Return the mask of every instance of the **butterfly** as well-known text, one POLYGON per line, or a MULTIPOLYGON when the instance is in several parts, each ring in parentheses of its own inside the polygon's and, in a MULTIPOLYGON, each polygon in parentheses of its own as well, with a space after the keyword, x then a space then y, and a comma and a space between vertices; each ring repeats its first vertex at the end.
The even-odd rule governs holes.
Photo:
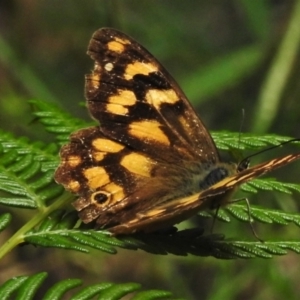
POLYGON ((69 143, 63 146, 60 152, 61 161, 55 173, 55 180, 69 191, 80 196, 73 204, 81 219, 85 223, 95 222, 97 228, 105 228, 115 235, 139 232, 150 232, 171 226, 184 220, 204 209, 217 208, 227 203, 235 190, 241 184, 300 158, 300 153, 291 154, 262 163, 251 168, 245 162, 238 164, 222 162, 212 137, 182 91, 174 80, 159 62, 144 48, 137 42, 125 34, 110 28, 102 28, 94 33, 88 47, 87 53, 95 61, 94 70, 85 78, 85 95, 90 115, 99 122, 99 126, 82 129, 72 134, 69 143))

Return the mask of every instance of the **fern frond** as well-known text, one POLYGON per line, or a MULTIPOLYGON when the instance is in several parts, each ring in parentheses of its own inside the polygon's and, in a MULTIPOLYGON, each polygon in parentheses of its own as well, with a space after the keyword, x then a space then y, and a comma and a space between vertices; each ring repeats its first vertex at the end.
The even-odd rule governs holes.
MULTIPOLYGON (((293 139, 292 137, 275 135, 276 134, 261 135, 257 135, 249 133, 242 133, 241 138, 240 138, 240 133, 236 132, 220 131, 218 132, 212 132, 211 134, 218 148, 218 149, 225 150, 236 149, 240 150, 247 149, 260 149, 272 145, 278 145, 283 142, 293 139)), ((298 145, 300 143, 294 142, 298 145)))
MULTIPOLYGON (((270 209, 263 208, 258 206, 250 205, 250 217, 256 221, 267 224, 271 224, 286 225, 293 223, 300 228, 300 215, 296 213, 287 213, 282 211, 270 209)), ((238 220, 245 222, 249 222, 249 214, 247 206, 242 204, 230 204, 223 208, 218 211, 217 219, 221 221, 227 222, 227 223, 231 221, 231 216, 238 220)), ((202 211, 197 214, 203 217, 215 217, 215 213, 212 211, 202 211)))
POLYGON ((289 249, 290 250, 300 254, 300 241, 266 241, 262 242, 258 241, 249 241, 226 239, 221 235, 215 234, 207 236, 201 236, 199 229, 191 229, 187 230, 183 230, 171 235, 156 235, 152 234, 144 235, 140 235, 136 238, 139 242, 143 241, 144 244, 137 244, 139 248, 151 253, 163 255, 164 254, 184 255, 191 254, 195 256, 212 256, 216 258, 228 259, 239 258, 270 258, 274 255, 285 255, 289 249))
POLYGON ((213 256, 217 258, 225 259, 236 258, 271 258, 275 255, 279 256, 287 254, 287 250, 290 250, 299 254, 300 252, 300 241, 286 241, 288 242, 280 241, 266 241, 262 242, 258 241, 254 242, 248 241, 233 241, 227 240, 223 242, 216 242, 213 246, 213 256))
MULTIPOLYGON (((100 299, 109 299, 114 300, 123 299, 124 296, 129 296, 134 292, 136 293, 129 299, 136 300, 174 299, 169 291, 157 290, 137 291, 141 289, 141 285, 137 283, 129 283, 117 284, 106 282, 87 286, 78 288, 82 284, 82 280, 70 278, 70 279, 63 280, 55 284, 46 291, 43 297, 43 300, 54 300, 65 299, 66 293, 71 291, 72 289, 77 288, 71 296, 73 300, 93 299, 97 296, 100 299)), ((31 276, 19 276, 8 280, 0 286, 0 299, 6 300, 7 299, 27 299, 34 299, 38 291, 38 290, 45 281, 48 275, 45 271, 31 276)))
MULTIPOLYGON (((78 287, 82 284, 82 280, 78 279, 76 279, 68 278, 68 279, 60 281, 61 282, 56 283, 51 287, 49 289, 45 294, 43 298, 43 300, 58 300, 63 298, 64 294, 74 288, 78 287)), ((88 293, 86 294, 90 295, 91 298, 93 294, 96 295, 95 289, 93 289, 93 293, 88 293)), ((84 298, 83 296, 82 299, 89 299, 88 297, 84 298)))
POLYGON ((91 125, 81 119, 76 118, 52 103, 47 102, 38 100, 32 100, 29 102, 33 105, 34 109, 33 114, 38 120, 44 126, 47 131, 51 133, 55 133, 55 136, 59 143, 62 144, 66 143, 69 139, 69 135, 73 132, 77 130, 91 125))
POLYGON ((260 179, 254 179, 246 183, 241 186, 241 189, 248 192, 257 193, 258 190, 278 191, 283 193, 290 194, 294 191, 299 192, 300 192, 300 184, 287 183, 279 181, 273 178, 262 178, 264 179, 258 178, 260 179))
MULTIPOLYGON (((117 248, 124 248, 130 250, 135 250, 140 249, 149 253, 162 255, 171 254, 179 256, 184 256, 190 254, 197 256, 213 256, 219 258, 239 258, 270 257, 270 252, 274 255, 280 255, 286 253, 286 248, 298 253, 300 248, 300 241, 276 241, 278 242, 267 241, 263 243, 264 247, 261 247, 261 242, 253 241, 226 240, 223 235, 214 234, 206 236, 202 236, 203 230, 197 228, 184 230, 173 233, 134 234, 136 235, 114 237, 108 232, 104 231, 88 230, 80 228, 75 229, 74 226, 76 222, 73 212, 66 214, 62 211, 55 211, 48 218, 41 223, 39 227, 24 234, 24 241, 37 246, 48 247, 53 247, 74 250, 88 253, 90 249, 94 249, 111 254, 117 253, 117 248)), ((268 212, 260 208, 253 208, 251 211, 253 217, 262 222, 269 223, 287 224, 293 222, 300 227, 300 217, 295 214, 285 214, 281 212, 272 211, 268 212)), ((235 204, 235 211, 230 208, 227 211, 242 221, 248 221, 248 215, 245 206, 235 204)))
POLYGON ((0 232, 4 230, 10 223, 12 218, 10 214, 9 213, 5 213, 5 214, 0 215, 0 232))
POLYGON ((24 240, 29 243, 39 246, 48 247, 54 247, 75 250, 88 253, 90 248, 97 249, 112 254, 116 253, 115 247, 127 248, 131 249, 131 246, 120 240, 111 236, 108 232, 91 230, 73 229, 77 221, 76 212, 72 212, 67 214, 64 211, 58 210, 54 212, 36 228, 27 232, 24 236, 24 240))
MULTIPOLYGON (((116 247, 126 248, 134 250, 141 249, 151 253, 183 255, 191 254, 198 255, 209 255, 226 258, 247 256, 251 249, 242 254, 224 240, 214 236, 204 237, 200 234, 194 235, 187 231, 170 235, 163 235, 162 240, 160 235, 147 235, 116 238, 104 231, 86 230, 82 228, 74 228, 78 220, 76 212, 64 213, 59 209, 75 197, 67 193, 63 193, 63 189, 53 182, 53 173, 58 163, 57 147, 52 144, 46 145, 40 142, 31 143, 25 138, 16 138, 4 132, 0 132, 0 156, 2 164, 0 168, 0 189, 5 195, 0 199, 0 203, 12 206, 31 208, 37 208, 37 214, 6 243, 2 246, 0 256, 6 254, 11 248, 25 241, 32 244, 45 247, 56 247, 86 252, 93 248, 108 253, 113 254, 117 252, 116 247), (217 243, 222 241, 222 247, 217 243), (63 197, 57 198, 58 194, 63 197)), ((51 104, 39 101, 31 101, 37 110, 35 114, 44 125, 47 130, 57 134, 60 141, 64 141, 70 133, 78 128, 82 128, 86 123, 71 117, 51 104)), ((278 212, 251 207, 251 216, 256 220, 267 223, 287 224, 293 222, 299 226, 300 222, 298 215, 278 212)), ((276 190, 289 193, 293 190, 300 190, 299 185, 278 183, 274 180, 259 179, 243 187, 254 192, 258 189, 276 190)), ((258 137, 244 134, 243 147, 255 147, 270 144, 275 144, 289 139, 290 138, 271 135, 258 137)), ((248 221, 248 212, 245 206, 231 205, 219 213, 218 217, 228 222, 232 216, 239 220, 248 221)), ((229 148, 238 147, 240 150, 241 144, 232 134, 222 132, 216 140, 229 148)), ((0 219, 0 228, 6 227, 10 218, 6 216, 0 219)), ((298 249, 296 244, 293 249, 298 249)), ((267 249, 270 253, 274 250, 267 249)))
POLYGON ((29 208, 34 208, 43 207, 47 201, 54 199, 63 192, 63 188, 54 183, 53 177, 53 173, 58 161, 57 152, 57 147, 53 144, 47 145, 40 142, 30 142, 25 138, 16 138, 10 134, 0 131, 0 144, 1 148, 0 157, 1 161, 0 170, 0 189, 3 193, 0 199, 0 203, 11 206, 29 208))
MULTIPOLYGON (((250 214, 252 218, 260 222, 270 224, 288 225, 289 223, 293 223, 300 228, 300 215, 295 213, 287 213, 282 211, 263 208, 257 206, 251 205, 250 210, 250 214)), ((248 222, 249 220, 248 210, 246 205, 236 204, 232 204, 227 206, 224 210, 232 215, 239 220, 248 222)))

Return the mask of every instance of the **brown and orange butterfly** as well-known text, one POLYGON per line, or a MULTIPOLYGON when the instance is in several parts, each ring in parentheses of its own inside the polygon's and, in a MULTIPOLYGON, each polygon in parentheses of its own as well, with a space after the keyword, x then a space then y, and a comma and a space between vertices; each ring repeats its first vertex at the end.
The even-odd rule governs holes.
POLYGON ((215 208, 227 203, 229 197, 240 184, 300 158, 300 153, 288 155, 268 161, 248 169, 242 164, 222 163, 212 137, 175 81, 155 58, 136 41, 115 29, 104 28, 95 32, 88 47, 88 53, 95 62, 94 72, 86 76, 85 92, 88 108, 93 118, 100 122, 100 126, 91 127, 77 131, 71 135, 70 142, 61 149, 61 162, 55 174, 55 179, 67 189, 80 196, 74 205, 84 223, 95 221, 97 228, 106 228, 114 234, 126 234, 140 231, 149 232, 176 224, 188 218, 200 210, 208 208, 215 208))

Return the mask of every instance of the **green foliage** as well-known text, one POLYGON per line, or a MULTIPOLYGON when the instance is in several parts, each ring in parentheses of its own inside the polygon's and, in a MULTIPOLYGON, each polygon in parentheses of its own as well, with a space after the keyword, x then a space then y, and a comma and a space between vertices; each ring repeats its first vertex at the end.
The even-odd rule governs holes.
MULTIPOLYGON (((107 231, 97 231, 78 224, 77 212, 61 210, 74 198, 53 182, 53 172, 58 162, 56 154, 58 148, 51 144, 46 145, 40 142, 32 142, 25 138, 17 138, 8 133, 0 132, 1 160, 0 174, 1 182, 0 188, 2 192, 1 203, 8 207, 28 208, 36 210, 35 216, 30 220, 4 244, 0 247, 0 257, 4 256, 15 247, 23 242, 40 247, 51 247, 78 251, 87 253, 92 249, 110 254, 117 254, 117 247, 135 251, 139 249, 152 254, 185 256, 189 254, 196 256, 212 256, 219 259, 250 258, 270 258, 275 255, 284 255, 289 250, 300 254, 300 241, 284 240, 262 242, 257 240, 252 241, 225 239, 223 235, 203 235, 202 230, 193 229, 155 234, 137 234, 129 236, 112 237, 107 231)), ((35 108, 35 114, 48 131, 55 133, 59 140, 63 141, 69 133, 77 128, 87 125, 80 121, 69 116, 53 105, 36 100, 31 102, 35 108)), ((7 299, 13 293, 30 297, 34 295, 46 277, 45 272, 28 277, 21 276, 7 281, 0 289, 1 299, 7 299)), ((71 297, 75 299, 89 299, 93 296, 100 295, 106 299, 117 299, 139 288, 136 284, 113 285, 104 283, 83 288, 71 297)), ((236 134, 222 133, 213 134, 218 146, 222 143, 223 148, 232 149, 236 147, 256 148, 288 139, 274 135, 257 137, 249 135, 245 135, 240 143, 236 143, 236 134)), ((300 227, 300 218, 298 214, 285 213, 281 211, 269 210, 251 206, 251 217, 259 222, 286 225, 292 222, 300 227)), ((283 193, 299 192, 300 186, 295 184, 279 182, 275 180, 257 179, 243 186, 245 190, 252 193, 261 190, 276 190, 283 193)), ((248 221, 249 217, 246 205, 232 204, 219 212, 218 219, 229 222, 232 217, 240 221, 248 221)), ((61 299, 66 292, 80 285, 81 281, 74 278, 57 283, 46 292, 45 299, 61 299)), ((171 295, 163 292, 149 291, 136 294, 133 299, 157 299, 161 297, 171 295)), ((0 215, 0 226, 1 232, 10 225, 12 219, 10 213, 0 215)), ((213 215, 205 212, 199 214, 207 217, 213 215)))
POLYGON ((214 62, 203 68, 203 66, 197 71, 197 77, 194 73, 190 76, 186 76, 183 81, 183 85, 188 90, 193 91, 189 93, 191 98, 196 98, 205 99, 205 97, 217 95, 221 91, 229 87, 242 78, 246 76, 256 68, 263 58, 264 54, 261 48, 261 45, 254 45, 245 47, 236 51, 231 52, 230 54, 216 60, 214 62), (198 88, 200 81, 201 83, 201 89, 198 88), (238 64, 235 62, 237 61, 241 62, 238 64))
MULTIPOLYGON (((35 217, 30 220, 0 248, 0 258, 19 244, 26 243, 41 247, 52 247, 87 252, 92 248, 110 254, 117 254, 117 248, 124 248, 130 250, 142 250, 152 254, 185 256, 189 254, 196 256, 212 256, 219 259, 250 258, 270 258, 276 255, 284 255, 289 250, 300 254, 300 241, 284 240, 262 242, 255 240, 250 241, 226 239, 221 235, 212 235, 204 236, 201 230, 184 230, 176 232, 157 234, 138 234, 130 236, 112 237, 108 232, 86 229, 82 225, 78 226, 78 218, 76 212, 60 210, 75 198, 64 191, 53 180, 53 172, 58 163, 57 154, 58 148, 53 144, 44 144, 40 142, 33 142, 25 138, 17 138, 10 134, 2 131, 0 135, 1 157, 0 176, 1 204, 9 207, 28 208, 36 210, 35 217)), ((58 141, 65 141, 69 133, 88 124, 71 117, 53 105, 36 100, 31 102, 35 108, 34 114, 49 132, 55 133, 58 141)), ((288 140, 290 138, 273 135, 257 136, 244 134, 242 139, 237 142, 237 134, 226 132, 214 133, 214 138, 218 146, 223 149, 248 148, 254 149, 288 140)), ((11 279, 4 283, 0 289, 0 299, 6 299, 14 293, 20 296, 26 295, 28 300, 34 295, 45 279, 45 272, 28 277, 22 276, 11 279)), ((83 288, 74 294, 72 299, 89 299, 96 295, 110 299, 119 299, 123 296, 140 288, 135 284, 116 285, 103 283, 83 288)), ((265 223, 275 223, 281 225, 287 225, 292 222, 300 227, 300 218, 299 214, 294 214, 251 206, 251 217, 257 221, 265 223)), ((277 191, 288 194, 294 191, 300 192, 300 185, 280 182, 273 179, 256 179, 242 186, 245 191, 255 193, 259 190, 277 191)), ((57 283, 47 291, 44 299, 61 299, 66 292, 81 285, 81 281, 76 279, 68 279, 57 283)), ((224 221, 230 222, 231 216, 240 221, 248 221, 249 217, 246 205, 233 204, 220 211, 218 218, 224 221)), ((170 293, 158 291, 149 291, 136 294, 132 299, 159 299, 170 296, 170 293)), ((2 231, 9 226, 12 219, 10 213, 0 215, 0 230, 2 231)), ((205 211, 199 215, 210 216, 205 211)))
POLYGON ((287 194, 291 194, 293 191, 300 192, 300 185, 298 184, 289 183, 279 182, 277 180, 270 178, 266 179, 255 179, 245 184, 240 188, 245 191, 255 193, 259 191, 257 190, 279 191, 287 194))
POLYGON ((241 136, 238 132, 234 133, 232 132, 222 131, 220 132, 212 132, 212 136, 217 145, 218 148, 222 150, 239 149, 237 150, 254 149, 260 149, 272 145, 278 145, 281 143, 288 141, 292 139, 292 137, 284 136, 279 136, 274 134, 262 135, 257 135, 243 132, 241 136))
MULTIPOLYGON (((188 5, 180 0, 169 3, 150 4, 136 0, 126 3, 97 0, 90 3, 73 3, 71 10, 69 4, 62 1, 57 6, 47 1, 30 5, 30 14, 22 7, 24 1, 0 4, 3 17, 7 23, 0 37, 0 73, 1 77, 0 106, 1 131, 0 136, 0 188, 1 276, 10 276, 3 267, 15 265, 10 260, 9 251, 16 260, 19 252, 35 249, 55 255, 55 249, 71 260, 73 253, 87 257, 87 252, 92 263, 83 267, 88 276, 100 282, 99 272, 89 275, 94 264, 102 271, 105 267, 100 254, 107 260, 127 254, 137 250, 136 256, 148 253, 165 255, 159 270, 155 268, 155 276, 169 272, 169 285, 180 290, 189 289, 189 299, 193 299, 193 294, 204 299, 237 299, 244 295, 257 299, 256 289, 261 297, 298 299, 294 292, 298 276, 295 255, 275 260, 239 260, 235 263, 235 258, 270 258, 292 252, 299 253, 299 239, 292 239, 299 229, 299 214, 258 207, 251 204, 250 212, 258 233, 264 239, 263 243, 254 238, 245 239, 245 231, 250 230, 247 206, 242 202, 232 204, 219 211, 217 218, 227 223, 218 222, 216 232, 220 232, 219 223, 227 238, 219 234, 205 235, 198 229, 156 234, 115 237, 104 231, 96 231, 79 223, 74 209, 69 205, 75 198, 53 182, 53 173, 58 163, 58 146, 67 142, 70 133, 89 124, 72 116, 69 110, 76 110, 77 102, 82 101, 83 71, 92 68, 83 54, 88 40, 87 33, 103 26, 111 26, 121 29, 139 40, 164 63, 180 84, 197 110, 200 102, 206 111, 200 113, 209 127, 238 129, 241 109, 246 109, 245 128, 249 130, 249 117, 255 133, 271 131, 293 136, 298 134, 299 108, 297 100, 299 96, 298 81, 299 15, 300 1, 281 3, 248 0, 212 3, 213 12, 209 11, 210 2, 201 1, 188 5), (29 119, 28 98, 44 99, 31 101, 35 119, 54 135, 55 143, 35 142, 42 138, 34 123, 27 127, 29 119), (58 102, 69 108, 68 114, 47 101, 58 102), (184 258, 185 265, 178 266, 179 256, 189 255, 184 258), (191 273, 194 280, 181 283, 179 278, 188 278, 191 273), (163 262, 175 256, 176 260, 167 265, 163 262), (221 258, 217 261, 213 259, 201 259, 200 256, 221 258), (281 272, 288 261, 288 272, 281 272), (228 238, 228 232, 233 233, 237 238, 228 238), (37 135, 30 139, 19 136, 32 136, 32 132, 37 135), (207 294, 198 294, 200 289, 207 294), (153 23, 154 12, 157 19, 153 23), (230 283, 227 278, 235 278, 230 283), (226 264, 229 258, 232 264, 226 264)), ((83 287, 80 279, 63 280, 45 289, 46 272, 34 275, 13 277, 0 286, 0 299, 25 299, 40 298, 41 291, 48 290, 42 299, 61 299, 72 295, 72 299, 118 299, 136 290, 131 299, 169 299, 172 294, 162 291, 139 291, 139 285, 132 283, 121 285, 108 282, 83 287)), ((265 198, 280 195, 281 206, 292 205, 291 211, 297 211, 296 203, 291 195, 298 197, 299 185, 267 178, 253 180, 240 188, 257 203, 265 207, 265 198), (262 196, 261 190, 270 191, 262 196)), ((242 134, 222 131, 212 135, 219 149, 233 151, 237 149, 252 152, 289 140, 289 136, 242 134)), ((109 261, 110 269, 118 273, 123 269, 109 261)), ((215 214, 201 211, 200 215, 211 218, 215 214)), ((61 275, 63 266, 57 266, 55 272, 61 275)), ((148 268, 146 281, 153 282, 148 268)), ((42 260, 38 256, 34 264, 39 265, 42 260)))
POLYGON ((46 144, 39 142, 31 142, 26 138, 17 138, 8 133, 0 132, 1 164, 0 190, 3 192, 0 199, 0 203, 12 206, 28 208, 41 208, 45 206, 47 201, 55 198, 62 193, 62 188, 56 185, 53 181, 53 172, 57 164, 57 147, 53 144, 46 144))
MULTIPOLYGON (((133 293, 136 293, 129 299, 134 300, 144 300, 167 299, 174 299, 169 291, 157 290, 139 291, 141 286, 139 284, 135 283, 116 284, 107 282, 82 287, 82 281, 79 279, 72 279, 70 278, 59 282, 50 287, 43 296, 43 300, 53 300, 66 299, 65 296, 66 292, 70 295, 71 290, 77 288, 76 291, 73 291, 71 296, 73 300, 82 300, 95 299, 94 297, 98 296, 98 299, 116 300, 121 299, 125 296, 133 293)), ((13 299, 11 297, 15 299, 33 299, 41 286, 47 278, 47 273, 44 272, 29 276, 23 276, 15 277, 5 282, 0 288, 0 298, 3 300, 13 299)))
POLYGON ((28 103, 32 104, 34 110, 33 114, 37 119, 45 128, 49 133, 54 133, 57 140, 61 145, 67 142, 71 133, 88 125, 87 123, 80 119, 75 118, 68 113, 60 109, 54 105, 48 102, 37 100, 32 100, 28 103))
MULTIPOLYGON (((24 138, 16 138, 10 134, 2 132, 0 142, 2 150, 1 163, 1 189, 4 196, 1 197, 1 204, 8 206, 36 209, 36 215, 0 249, 1 257, 10 249, 7 245, 15 245, 24 242, 43 247, 53 247, 88 252, 89 247, 111 254, 117 253, 116 247, 134 250, 141 249, 151 253, 183 255, 189 254, 222 258, 233 258, 268 257, 272 255, 282 255, 287 248, 298 253, 300 243, 288 241, 266 242, 262 245, 258 241, 247 242, 227 240, 219 236, 202 236, 202 232, 186 230, 168 234, 156 235, 135 235, 131 237, 113 237, 107 232, 87 229, 77 223, 77 215, 73 210, 68 212, 61 210, 75 197, 63 191, 61 187, 55 184, 52 177, 54 169, 58 162, 56 154, 57 148, 52 144, 46 145, 40 142, 32 142, 24 138)), ((86 125, 81 121, 70 117, 55 106, 50 104, 35 100, 30 102, 35 106, 35 114, 48 131, 55 133, 63 141, 64 136, 78 127, 86 125)), ((288 138, 273 135, 257 137, 246 134, 241 143, 236 143, 235 134, 225 133, 216 134, 214 136, 218 146, 221 140, 223 146, 231 149, 239 146, 257 148, 285 140, 288 138)), ((250 214, 256 221, 286 225, 291 222, 300 227, 300 219, 299 215, 264 209, 252 206, 250 214)), ((243 186, 247 192, 257 192, 257 190, 276 190, 286 194, 294 190, 300 192, 300 185, 279 182, 275 180, 257 179, 243 186)), ((246 205, 233 204, 218 213, 219 219, 229 222, 230 218, 228 213, 239 221, 248 221, 249 217, 246 205)), ((0 220, 2 230, 8 225, 11 218, 9 214, 3 214, 0 220)), ((202 211, 202 215, 210 215, 202 211)))

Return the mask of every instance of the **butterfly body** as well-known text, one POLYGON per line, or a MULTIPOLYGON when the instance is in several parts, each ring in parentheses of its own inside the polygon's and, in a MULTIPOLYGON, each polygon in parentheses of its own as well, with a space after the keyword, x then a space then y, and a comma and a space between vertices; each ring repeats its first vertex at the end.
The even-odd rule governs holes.
POLYGON ((72 134, 69 143, 61 149, 61 163, 55 174, 55 180, 68 190, 80 196, 74 205, 84 223, 95 221, 98 228, 106 228, 115 234, 132 233, 138 231, 149 232, 175 224, 191 216, 201 209, 214 208, 226 203, 228 198, 238 185, 298 158, 300 155, 288 156, 259 165, 252 169, 240 170, 233 164, 220 162, 219 155, 213 140, 206 128, 193 109, 186 97, 173 79, 155 58, 138 43, 126 35, 113 29, 105 28, 95 31, 88 48, 88 53, 95 62, 94 71, 86 76, 85 94, 89 111, 94 119, 100 122, 100 126, 86 128, 72 134))

